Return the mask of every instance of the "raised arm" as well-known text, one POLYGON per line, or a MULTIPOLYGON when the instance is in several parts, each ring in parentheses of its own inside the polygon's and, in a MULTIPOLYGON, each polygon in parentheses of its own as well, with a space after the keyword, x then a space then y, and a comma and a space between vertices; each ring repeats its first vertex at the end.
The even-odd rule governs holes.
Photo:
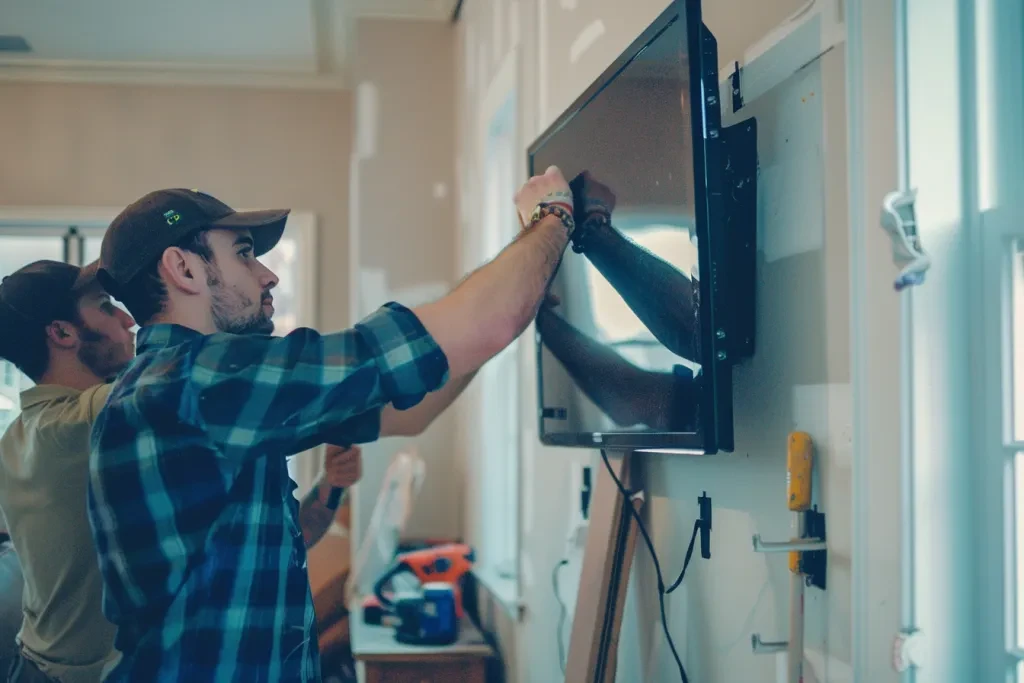
POLYGON ((675 354, 699 362, 699 322, 696 303, 698 294, 695 282, 673 266, 627 238, 612 226, 611 219, 616 199, 610 189, 585 172, 582 176, 583 203, 587 213, 575 244, 612 286, 658 341, 675 354))
MULTIPOLYGON (((216 440, 228 456, 252 457, 264 454, 292 454, 343 436, 346 444, 369 442, 379 437, 384 406, 406 411, 443 386, 449 378, 469 375, 516 338, 533 319, 572 232, 571 193, 559 169, 552 167, 542 176, 532 178, 517 194, 516 204, 526 230, 496 258, 473 273, 443 299, 412 311, 398 304, 390 303, 349 330, 324 336, 304 327, 280 338, 257 336, 212 335, 199 342, 190 379, 189 418, 216 440), (563 219, 553 216, 533 220, 534 211, 541 203, 560 206, 563 219)), ((455 396, 447 395, 434 400, 444 405, 455 396)), ((428 417, 437 408, 429 406, 423 410, 428 417)))
POLYGON ((567 226, 556 216, 548 216, 533 223, 532 216, 539 203, 556 204, 571 212, 572 202, 568 184, 558 169, 552 166, 543 175, 532 178, 517 194, 516 203, 525 231, 492 261, 478 269, 444 298, 416 309, 416 314, 446 355, 452 376, 462 376, 475 370, 517 338, 533 320, 567 244, 571 225, 567 226))

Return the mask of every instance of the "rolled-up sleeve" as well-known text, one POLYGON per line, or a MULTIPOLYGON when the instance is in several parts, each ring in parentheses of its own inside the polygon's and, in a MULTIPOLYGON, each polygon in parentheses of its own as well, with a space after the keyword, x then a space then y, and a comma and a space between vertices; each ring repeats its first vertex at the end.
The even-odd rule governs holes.
POLYGON ((229 454, 236 451, 250 456, 271 453, 290 453, 336 436, 346 422, 357 429, 359 440, 368 442, 367 426, 380 424, 371 415, 390 403, 401 410, 418 404, 427 393, 439 389, 448 379, 448 359, 412 311, 396 303, 388 303, 349 330, 325 335, 304 327, 282 337, 215 335, 205 338, 193 355, 189 397, 182 417, 196 421, 229 454))

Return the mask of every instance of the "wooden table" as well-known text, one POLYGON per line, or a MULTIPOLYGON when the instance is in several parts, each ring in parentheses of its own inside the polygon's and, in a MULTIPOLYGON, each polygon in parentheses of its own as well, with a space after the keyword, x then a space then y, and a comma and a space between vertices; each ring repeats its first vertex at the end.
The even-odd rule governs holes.
POLYGON ((454 644, 445 646, 421 646, 404 644, 395 640, 395 628, 364 624, 361 606, 356 602, 350 611, 351 646, 360 683, 448 683, 454 681, 462 683, 485 683, 486 661, 496 654, 466 615, 460 621, 460 631, 458 639, 454 644))

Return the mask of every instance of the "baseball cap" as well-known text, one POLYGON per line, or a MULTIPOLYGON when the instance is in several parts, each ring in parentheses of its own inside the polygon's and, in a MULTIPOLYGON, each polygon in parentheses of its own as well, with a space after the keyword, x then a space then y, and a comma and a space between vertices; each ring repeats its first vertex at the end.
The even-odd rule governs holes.
POLYGON ((164 250, 177 244, 194 232, 207 229, 250 230, 253 238, 255 256, 260 256, 271 250, 282 236, 290 209, 243 212, 236 211, 223 202, 198 190, 180 189, 164 189, 149 193, 124 209, 109 226, 102 241, 98 275, 100 284, 112 295, 119 298, 118 291, 130 282, 141 272, 162 256, 164 250))
POLYGON ((74 320, 77 301, 83 291, 97 282, 98 263, 83 267, 57 261, 43 260, 31 263, 0 280, 0 329, 4 330, 0 337, 0 358, 16 360, 18 347, 24 344, 23 336, 32 327, 44 327, 56 320, 74 320))

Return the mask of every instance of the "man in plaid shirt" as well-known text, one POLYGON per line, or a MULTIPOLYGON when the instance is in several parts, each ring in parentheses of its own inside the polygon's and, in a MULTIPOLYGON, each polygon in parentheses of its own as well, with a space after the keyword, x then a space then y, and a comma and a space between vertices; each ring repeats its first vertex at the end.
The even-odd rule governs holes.
POLYGON ((106 681, 320 681, 320 665, 304 543, 285 458, 322 443, 354 444, 419 430, 450 403, 482 364, 515 339, 534 317, 573 228, 568 184, 556 168, 526 184, 515 199, 526 229, 514 243, 439 301, 412 310, 390 302, 349 330, 327 335, 303 328, 282 337, 271 337, 275 276, 256 259, 275 246, 284 229, 288 211, 237 212, 209 195, 189 190, 159 190, 130 205, 110 226, 102 244, 99 277, 105 288, 124 303, 140 326, 137 357, 118 379, 93 428, 88 509, 104 581, 103 612, 118 628, 115 644, 123 657, 107 671, 106 681))

